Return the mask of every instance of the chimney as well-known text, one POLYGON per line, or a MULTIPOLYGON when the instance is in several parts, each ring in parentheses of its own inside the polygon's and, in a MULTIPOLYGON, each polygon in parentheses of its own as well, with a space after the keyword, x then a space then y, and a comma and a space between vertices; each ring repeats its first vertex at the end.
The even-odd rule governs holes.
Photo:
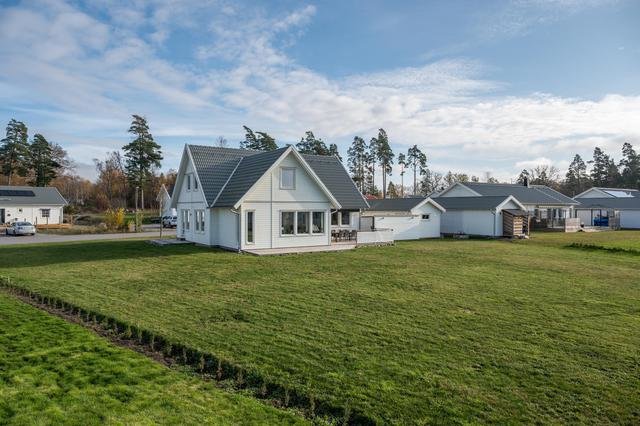
POLYGON ((523 181, 523 185, 528 188, 530 187, 529 182, 529 178, 525 176, 523 181))

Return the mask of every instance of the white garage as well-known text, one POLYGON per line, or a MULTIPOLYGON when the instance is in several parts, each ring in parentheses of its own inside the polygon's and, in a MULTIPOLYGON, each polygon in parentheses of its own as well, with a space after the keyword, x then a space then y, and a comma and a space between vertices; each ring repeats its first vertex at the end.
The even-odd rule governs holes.
POLYGON ((374 200, 369 200, 370 208, 362 214, 360 226, 360 230, 383 229, 392 229, 395 240, 408 240, 428 238, 440 238, 441 215, 445 210, 441 205, 429 198, 423 197, 412 197, 410 198, 401 198, 374 200))

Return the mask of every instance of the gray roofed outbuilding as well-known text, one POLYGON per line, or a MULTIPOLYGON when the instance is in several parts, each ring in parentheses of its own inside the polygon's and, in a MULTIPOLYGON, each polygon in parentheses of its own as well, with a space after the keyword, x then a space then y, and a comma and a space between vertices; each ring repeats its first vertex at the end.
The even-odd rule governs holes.
POLYGON ((517 184, 499 184, 472 182, 466 182, 461 184, 483 196, 505 196, 512 195, 519 201, 524 204, 534 204, 544 206, 567 206, 580 204, 578 202, 544 185, 530 185, 529 187, 517 184))
POLYGON ((640 210, 640 197, 635 197, 615 198, 611 197, 603 198, 580 198, 580 205, 575 208, 578 209, 604 209, 627 210, 640 210))
POLYGON ((408 198, 399 198, 377 199, 368 201, 370 207, 366 210, 371 211, 401 211, 406 212, 410 211, 415 207, 427 199, 426 197, 410 197, 408 198))
POLYGON ((0 206, 62 206, 67 205, 67 202, 55 187, 40 187, 18 186, 0 186, 0 206))
POLYGON ((433 199, 448 211, 451 210, 490 210, 495 208, 504 202, 510 196, 475 196, 471 197, 438 197, 433 199))

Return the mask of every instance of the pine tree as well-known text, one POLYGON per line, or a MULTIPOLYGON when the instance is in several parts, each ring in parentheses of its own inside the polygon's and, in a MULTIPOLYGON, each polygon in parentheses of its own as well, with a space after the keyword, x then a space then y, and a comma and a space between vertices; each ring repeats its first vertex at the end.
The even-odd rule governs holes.
POLYGON ((328 150, 328 154, 326 155, 335 156, 341 161, 342 161, 342 157, 340 156, 338 148, 336 144, 330 144, 328 150))
MULTIPOLYGON (((133 115, 133 120, 128 132, 134 135, 134 139, 128 144, 123 147, 126 161, 125 167, 127 178, 132 187, 139 187, 142 191, 154 169, 159 168, 163 157, 160 147, 154 140, 149 130, 148 124, 145 118, 138 115, 133 115)), ((142 206, 144 209, 144 192, 142 195, 142 206)))
POLYGON ((394 183, 390 181, 386 190, 386 195, 387 193, 388 198, 398 198, 398 195, 397 186, 393 184, 394 183))
POLYGON ((524 185, 530 182, 531 177, 529 171, 525 169, 523 169, 517 178, 516 182, 521 185, 524 185))
POLYGON ((62 166, 54 159, 52 145, 40 134, 35 134, 30 147, 30 169, 34 172, 34 177, 31 183, 36 186, 41 187, 48 186, 53 179, 58 175, 58 169, 62 166))
POLYGON ((377 139, 377 146, 376 157, 381 167, 382 177, 383 198, 386 198, 387 184, 387 176, 391 175, 394 155, 389 143, 387 134, 384 129, 380 128, 377 139))
POLYGON ((10 186, 13 175, 26 176, 29 166, 29 154, 28 131, 24 123, 11 119, 6 128, 6 137, 0 141, 0 162, 2 169, 2 174, 7 177, 7 182, 10 186))
POLYGON ((378 141, 375 137, 370 140, 367 150, 367 193, 372 195, 377 196, 379 191, 377 189, 375 183, 375 174, 377 166, 378 141))
POLYGON ((580 155, 576 154, 567 171, 564 186, 567 193, 574 196, 584 191, 589 183, 589 177, 587 173, 587 167, 580 155))
POLYGON ((423 175, 425 171, 427 159, 426 155, 415 145, 413 147, 409 148, 407 158, 407 163, 412 167, 413 171, 413 195, 417 194, 417 174, 423 175))
POLYGON ((347 165, 352 178, 361 193, 366 193, 366 171, 368 158, 367 157, 367 146, 364 140, 360 136, 355 136, 353 141, 347 152, 347 165))
POLYGON ((326 155, 330 155, 329 150, 323 140, 316 138, 312 131, 307 131, 304 136, 296 146, 296 148, 299 152, 303 154, 326 155))
POLYGON ((255 134, 251 129, 246 126, 243 126, 245 133, 245 140, 240 142, 240 149, 256 150, 260 150, 260 145, 255 134))
POLYGON ((592 160, 588 162, 593 166, 590 174, 593 182, 593 185, 602 187, 613 186, 617 185, 619 183, 620 177, 619 171, 613 159, 609 155, 605 154, 601 148, 595 147, 592 160))
POLYGON ((630 143, 625 142, 622 149, 623 158, 620 162, 620 166, 622 169, 621 176, 623 185, 628 188, 640 189, 640 154, 638 154, 630 143))
POLYGON ((401 169, 400 173, 401 181, 400 189, 401 193, 401 197, 404 197, 404 180, 405 168, 407 164, 406 161, 406 157, 404 153, 400 153, 398 156, 398 165, 399 165, 401 169))
POLYGON ((259 148, 259 150, 264 151, 270 151, 278 149, 278 147, 275 138, 274 138, 265 132, 258 131, 260 132, 256 132, 259 148))

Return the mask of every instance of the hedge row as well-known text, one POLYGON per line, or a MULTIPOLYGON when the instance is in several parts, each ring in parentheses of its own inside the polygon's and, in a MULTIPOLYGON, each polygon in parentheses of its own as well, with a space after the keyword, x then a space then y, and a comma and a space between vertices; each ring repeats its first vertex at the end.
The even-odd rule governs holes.
POLYGON ((332 423, 368 425, 377 423, 374 419, 346 405, 341 405, 318 397, 309 391, 302 391, 275 381, 252 369, 246 369, 234 363, 159 335, 153 332, 101 313, 83 308, 56 297, 43 295, 13 284, 9 278, 0 277, 0 286, 25 299, 35 306, 46 308, 68 315, 76 316, 78 321, 86 325, 99 328, 116 335, 118 339, 132 343, 139 347, 159 353, 178 364, 186 366, 203 375, 219 381, 231 382, 234 388, 251 392, 257 398, 272 400, 279 406, 300 410, 310 417, 324 418, 332 423))

